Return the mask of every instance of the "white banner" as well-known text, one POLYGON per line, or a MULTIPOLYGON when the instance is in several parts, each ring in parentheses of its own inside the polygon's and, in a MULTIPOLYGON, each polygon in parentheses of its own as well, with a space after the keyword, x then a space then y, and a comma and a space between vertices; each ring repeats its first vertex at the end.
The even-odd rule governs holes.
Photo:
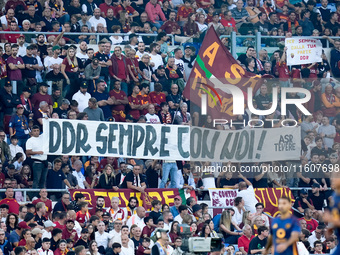
POLYGON ((262 128, 256 128, 240 130, 230 130, 222 131, 196 127, 191 129, 190 134, 190 145, 191 161, 232 162, 240 162, 244 163, 249 162, 261 162, 279 160, 299 160, 301 151, 301 134, 300 127, 262 128))
POLYGON ((289 66, 294 65, 309 64, 322 61, 322 44, 320 40, 309 38, 311 37, 293 37, 285 39, 285 45, 287 48, 287 65, 289 66))
POLYGON ((51 155, 75 155, 98 156, 104 156, 130 158, 154 159, 173 160, 190 160, 190 134, 189 136, 190 128, 189 126, 151 124, 143 124, 89 121, 67 120, 58 119, 44 119, 43 126, 43 135, 44 141, 43 147, 44 153, 51 155))
POLYGON ((211 204, 211 206, 216 207, 222 207, 229 208, 234 206, 234 200, 237 196, 238 190, 234 189, 209 189, 209 193, 211 204))

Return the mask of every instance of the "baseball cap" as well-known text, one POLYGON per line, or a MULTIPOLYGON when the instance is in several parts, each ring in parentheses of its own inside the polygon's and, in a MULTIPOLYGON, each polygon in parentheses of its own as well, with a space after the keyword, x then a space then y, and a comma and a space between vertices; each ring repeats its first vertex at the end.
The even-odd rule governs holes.
POLYGON ((110 213, 108 212, 104 212, 102 216, 104 217, 105 216, 109 216, 110 218, 110 213))
POLYGON ((27 222, 23 221, 19 223, 18 226, 19 228, 24 229, 30 229, 30 228, 27 224, 27 222))
POLYGON ((44 227, 47 227, 45 228, 50 227, 54 227, 57 225, 53 223, 53 222, 49 220, 44 222, 44 227))
POLYGON ((179 195, 177 195, 177 197, 176 195, 174 199, 177 199, 182 200, 181 196, 179 195))
POLYGON ((41 234, 43 233, 41 229, 37 228, 35 228, 30 232, 34 235, 41 234))
POLYGON ((20 37, 24 37, 25 39, 25 35, 24 34, 20 34, 19 37, 20 39, 20 37))
POLYGON ((195 52, 196 50, 196 48, 192 46, 188 45, 184 48, 186 49, 190 49, 195 52))
POLYGON ((19 106, 18 104, 16 108, 18 109, 21 108, 24 108, 22 104, 19 104, 19 106))
POLYGON ((60 49, 62 48, 58 45, 56 45, 52 47, 52 51, 54 51, 58 49, 60 49))
POLYGON ((88 88, 88 85, 86 81, 82 81, 84 82, 81 82, 80 87, 84 88, 88 88))
POLYGON ((87 228, 83 228, 81 232, 82 233, 88 233, 88 229, 87 228))
POLYGON ((300 192, 300 194, 305 195, 309 194, 308 193, 307 189, 302 189, 300 192))
POLYGON ((28 87, 24 87, 22 90, 22 92, 27 92, 31 93, 31 89, 28 87))
POLYGON ((157 69, 160 70, 162 70, 166 68, 162 65, 160 65, 160 67, 159 65, 157 69))
POLYGON ((192 209, 194 213, 202 209, 200 205, 199 204, 195 204, 192 208, 192 209))
POLYGON ((315 188, 320 188, 320 184, 316 183, 313 183, 312 187, 315 188))
POLYGON ((5 84, 3 85, 6 87, 12 86, 11 81, 7 80, 5 84))

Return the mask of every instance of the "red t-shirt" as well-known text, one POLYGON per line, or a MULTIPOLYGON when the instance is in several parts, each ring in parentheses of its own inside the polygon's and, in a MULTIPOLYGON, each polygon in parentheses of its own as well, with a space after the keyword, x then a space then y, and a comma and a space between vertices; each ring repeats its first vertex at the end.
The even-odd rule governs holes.
MULTIPOLYGON (((317 70, 318 64, 315 64, 314 66, 310 68, 310 73, 309 78, 313 78, 311 79, 317 78, 317 70)), ((309 68, 307 67, 311 65, 308 64, 306 65, 302 65, 302 68, 309 68)))
POLYGON ((129 6, 128 5, 125 9, 122 5, 120 5, 116 7, 115 10, 115 15, 118 20, 119 18, 119 12, 125 10, 128 14, 132 14, 136 11, 135 10, 133 7, 129 6))
POLYGON ((2 188, 4 185, 5 177, 4 173, 0 173, 0 184, 2 188))
POLYGON ((123 58, 121 59, 116 58, 118 59, 116 59, 118 66, 118 72, 117 77, 123 80, 126 80, 125 66, 123 58))
POLYGON ((71 232, 71 233, 66 229, 68 228, 64 228, 64 229, 62 233, 62 239, 69 239, 72 233, 75 233, 75 236, 73 240, 75 242, 77 242, 79 238, 77 234, 77 231, 73 229, 71 232))
POLYGON ((205 21, 208 25, 211 21, 212 23, 213 16, 214 15, 212 15, 209 13, 208 12, 206 20, 205 21))
POLYGON ((146 235, 148 237, 150 237, 152 232, 153 232, 154 229, 152 228, 147 227, 149 226, 145 226, 143 229, 142 233, 142 237, 144 237, 146 235))
POLYGON ((46 216, 48 216, 52 211, 52 201, 49 199, 45 200, 47 201, 42 201, 41 198, 39 198, 35 200, 32 203, 35 205, 40 202, 43 202, 45 205, 47 210, 46 213, 45 217, 46 216))
MULTIPOLYGON (((22 80, 22 73, 20 69, 14 70, 12 70, 8 67, 7 68, 8 72, 8 76, 9 80, 14 81, 12 80, 18 81, 22 80)), ((14 64, 22 64, 24 63, 21 57, 18 57, 14 58, 11 56, 6 60, 8 66, 10 63, 14 64)))
POLYGON ((275 0, 276 4, 280 7, 282 8, 285 4, 285 0, 275 0))
POLYGON ((280 82, 281 81, 288 81, 289 77, 290 78, 289 74, 289 70, 286 64, 286 63, 279 64, 281 63, 277 62, 277 68, 279 75, 280 82))
POLYGON ((165 22, 161 27, 161 29, 165 31, 167 34, 171 34, 172 32, 176 32, 176 31, 181 28, 180 27, 176 21, 173 21, 169 20, 165 22))
MULTIPOLYGON (((107 164, 108 164, 107 159, 108 158, 105 158, 101 160, 98 167, 98 170, 100 170, 104 169, 107 164)), ((116 158, 115 158, 112 165, 114 169, 118 169, 118 163, 116 158)))
POLYGON ((233 18, 232 17, 230 21, 229 21, 222 18, 220 21, 223 26, 226 27, 231 27, 235 28, 236 26, 235 19, 233 18))
POLYGON ((198 0, 197 3, 197 4, 199 8, 203 8, 206 9, 210 7, 211 3, 211 1, 209 0, 198 0), (204 5, 200 4, 203 2, 210 4, 208 5, 204 5))
POLYGON ((307 229, 311 232, 312 232, 318 227, 318 223, 317 221, 313 219, 307 220, 304 218, 300 218, 299 221, 301 220, 305 220, 307 224, 307 229))
POLYGON ((65 72, 74 72, 74 68, 77 67, 79 67, 74 64, 74 58, 72 59, 71 60, 72 63, 70 65, 68 59, 66 58, 65 57, 62 63, 63 64, 67 67, 65 67, 65 72))
MULTIPOLYGON (((138 105, 142 105, 140 96, 138 95, 135 97, 131 95, 131 96, 128 97, 129 103, 130 104, 138 105)), ((136 109, 130 109, 129 114, 132 115, 133 118, 137 120, 140 116, 141 115, 140 110, 136 109)))
POLYGON ((141 245, 143 244, 139 244, 138 248, 136 252, 136 255, 144 255, 145 253, 143 252, 147 249, 150 250, 150 248, 145 248, 141 245))
POLYGON ((20 205, 18 203, 15 198, 5 198, 0 201, 0 205, 5 204, 7 204, 9 207, 9 212, 7 213, 12 213, 19 214, 19 209, 20 205))
POLYGON ((189 14, 193 12, 193 9, 189 7, 190 8, 186 8, 185 6, 183 6, 179 8, 178 11, 177 16, 177 20, 180 20, 180 17, 184 18, 188 18, 189 14))
POLYGON ((162 92, 161 91, 158 95, 157 92, 154 91, 149 93, 150 102, 154 104, 158 104, 156 106, 156 111, 158 112, 161 108, 160 109, 160 105, 162 102, 166 102, 166 97, 164 93, 162 92))
POLYGON ((56 228, 60 228, 58 229, 65 230, 63 229, 67 226, 66 225, 62 225, 57 221, 53 223, 57 226, 54 227, 54 230, 56 228))
POLYGON ((83 214, 81 211, 78 211, 76 214, 76 220, 80 223, 84 223, 88 221, 90 217, 90 214, 87 212, 83 214))
POLYGON ((99 5, 99 7, 102 13, 103 12, 106 16, 107 14, 108 9, 112 9, 114 12, 115 14, 115 10, 114 6, 110 5, 105 4, 107 3, 103 3, 99 5))
POLYGON ((246 252, 248 253, 250 241, 255 237, 253 234, 249 240, 245 235, 242 235, 238 240, 238 245, 239 249, 241 247, 243 247, 246 252))
MULTIPOLYGON (((14 34, 6 33, 5 36, 6 40, 10 43, 17 43, 17 40, 20 36, 20 34, 14 34)), ((10 29, 6 29, 5 31, 10 31, 10 29)))
MULTIPOLYGON (((126 96, 125 92, 121 90, 118 92, 114 91, 116 90, 112 90, 109 92, 109 96, 119 100, 123 100, 126 96)), ((125 105, 121 104, 119 105, 114 105, 112 106, 112 110, 119 111, 125 111, 125 105)))
MULTIPOLYGON (((129 66, 133 74, 137 79, 138 77, 138 73, 137 69, 139 66, 139 64, 137 58, 132 59, 128 58, 126 60, 126 64, 128 68, 129 66)), ((132 80, 131 74, 130 77, 132 80)))
POLYGON ((47 105, 53 105, 52 98, 49 94, 48 96, 48 94, 44 95, 40 93, 37 93, 32 97, 31 102, 34 106, 34 109, 37 110, 39 109, 39 106, 40 102, 45 101, 49 104, 47 105))

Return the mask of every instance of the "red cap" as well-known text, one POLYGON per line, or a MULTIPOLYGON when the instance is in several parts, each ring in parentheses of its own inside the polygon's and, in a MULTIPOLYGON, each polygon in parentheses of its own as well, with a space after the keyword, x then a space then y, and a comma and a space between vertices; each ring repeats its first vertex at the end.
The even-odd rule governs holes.
POLYGON ((25 39, 25 35, 24 34, 20 34, 19 37, 20 39, 20 37, 24 37, 25 39))
POLYGON ((21 104, 19 104, 18 106, 17 104, 17 109, 22 108, 23 108, 25 107, 21 104))
POLYGON ((182 200, 181 196, 179 195, 177 195, 177 197, 176 195, 174 199, 178 199, 182 200))
POLYGON ((19 228, 24 229, 30 229, 30 228, 25 221, 23 221, 19 223, 18 226, 19 228))

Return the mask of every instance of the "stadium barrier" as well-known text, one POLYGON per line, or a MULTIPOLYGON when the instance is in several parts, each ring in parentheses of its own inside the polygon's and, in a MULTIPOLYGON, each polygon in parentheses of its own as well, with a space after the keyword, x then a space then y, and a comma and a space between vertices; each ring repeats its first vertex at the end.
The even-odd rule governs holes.
MULTIPOLYGON (((32 32, 14 31, 0 31, 0 34, 24 34, 22 35, 30 34, 39 35, 37 34, 50 35, 56 35, 60 33, 61 32, 32 32)), ((101 36, 127 36, 130 34, 124 33, 87 33, 85 34, 89 36, 94 35, 96 36, 97 45, 99 41, 101 36)), ((138 36, 144 36, 155 37, 155 39, 158 35, 158 33, 156 34, 134 33, 138 36)), ((78 32, 65 32, 64 35, 74 35, 72 36, 79 35, 84 35, 84 33, 78 32)), ((171 45, 173 45, 175 44, 175 40, 174 35, 170 34, 166 34, 171 38, 171 45)))

